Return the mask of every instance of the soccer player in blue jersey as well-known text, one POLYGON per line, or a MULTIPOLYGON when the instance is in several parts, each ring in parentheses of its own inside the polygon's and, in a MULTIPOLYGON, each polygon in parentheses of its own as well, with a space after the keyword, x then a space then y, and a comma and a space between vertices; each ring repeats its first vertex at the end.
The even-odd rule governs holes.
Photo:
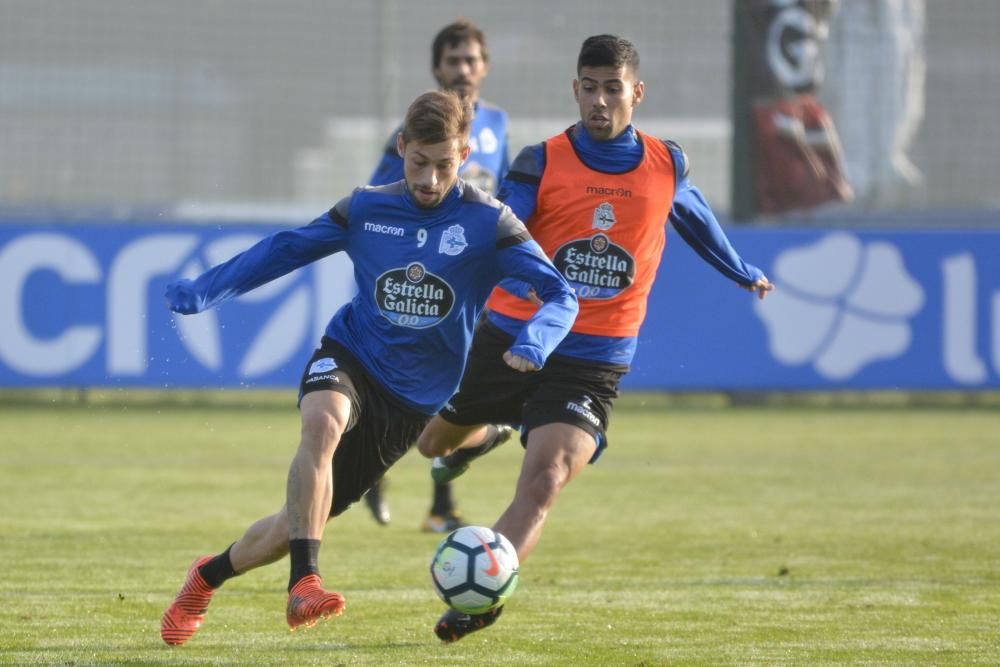
MULTIPOLYGON (((432 42, 432 72, 441 90, 454 91, 474 107, 474 115, 469 142, 471 153, 459 172, 461 178, 493 195, 509 167, 508 132, 509 123, 507 113, 502 109, 480 98, 480 88, 489 71, 489 57, 485 34, 471 21, 461 19, 441 28, 432 42)), ((396 130, 387 140, 381 160, 371 178, 370 185, 379 185, 397 181, 402 177, 403 163, 396 147, 396 130)))
MULTIPOLYGON (((773 286, 759 269, 743 261, 729 242, 701 193, 689 180, 687 156, 677 144, 641 133, 631 123, 633 112, 643 99, 646 85, 639 79, 639 57, 632 43, 610 34, 585 39, 579 55, 574 91, 581 119, 565 132, 521 151, 501 187, 499 196, 516 213, 577 292, 581 307, 570 334, 560 343, 540 373, 518 374, 493 359, 514 340, 544 299, 521 281, 504 281, 489 299, 487 321, 478 328, 460 389, 423 432, 417 445, 423 455, 434 458, 431 475, 442 481, 464 473, 470 461, 490 449, 481 443, 486 423, 520 423, 525 453, 513 500, 493 526, 514 544, 522 565, 536 545, 549 511, 563 488, 608 447, 607 428, 621 377, 628 371, 647 301, 664 248, 667 220, 702 258, 738 285, 764 298, 773 286)), ((433 628, 440 639, 449 643, 495 622, 503 607, 476 616, 448 610, 433 628)))
POLYGON ((529 282, 547 302, 502 355, 505 362, 522 371, 541 368, 550 352, 566 334, 578 310, 575 295, 511 211, 494 198, 460 179, 457 172, 469 153, 467 145, 472 109, 454 93, 435 91, 419 96, 409 109, 397 143, 404 160, 404 180, 385 186, 359 188, 304 228, 278 232, 194 280, 178 280, 167 287, 167 303, 173 311, 184 314, 201 312, 332 253, 344 251, 352 258, 358 294, 331 318, 320 346, 306 365, 300 384, 301 441, 288 471, 285 506, 250 526, 239 540, 217 555, 197 558, 190 568, 184 585, 161 619, 161 638, 170 645, 185 644, 199 629, 212 596, 223 581, 291 554, 286 619, 291 630, 343 612, 343 596, 323 589, 317 562, 325 524, 348 508, 410 448, 428 420, 455 391, 463 369, 474 328, 490 289, 503 277, 529 282))
MULTIPOLYGON (((441 90, 453 90, 474 106, 475 114, 470 135, 470 155, 459 172, 462 179, 494 195, 509 166, 508 135, 508 117, 504 110, 481 99, 480 88, 489 70, 489 56, 485 34, 471 21, 460 19, 442 28, 434 38, 431 51, 432 72, 441 90)), ((429 514, 422 523, 422 529, 429 532, 448 532, 462 525, 452 497, 450 482, 434 482, 433 499, 429 514)), ((397 181, 402 178, 403 162, 396 145, 397 130, 389 137, 381 160, 370 181, 370 185, 380 185, 397 181)), ((366 504, 377 522, 385 526, 390 520, 390 511, 385 498, 385 486, 380 479, 365 495, 366 504)), ((491 427, 489 438, 497 442, 510 438, 509 426, 491 427)))

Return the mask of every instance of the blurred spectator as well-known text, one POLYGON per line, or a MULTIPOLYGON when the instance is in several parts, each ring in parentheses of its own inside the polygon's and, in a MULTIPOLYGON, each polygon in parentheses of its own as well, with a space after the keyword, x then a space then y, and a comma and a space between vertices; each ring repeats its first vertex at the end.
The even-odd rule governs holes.
MULTIPOLYGON (((749 84, 744 90, 750 108, 736 111, 740 115, 750 112, 753 160, 739 178, 752 177, 755 189, 753 206, 743 211, 752 214, 780 214, 796 210, 810 209, 829 202, 852 200, 852 190, 846 179, 840 143, 835 124, 816 95, 823 81, 822 51, 828 33, 829 19, 838 4, 833 0, 753 0, 736 6, 737 12, 745 12, 738 25, 745 35, 737 40, 746 46, 746 51, 737 48, 737 58, 743 60, 741 53, 751 53, 748 66, 737 63, 737 77, 746 76, 749 84)), ((744 140, 737 135, 738 144, 744 140)))
POLYGON ((908 154, 923 118, 925 101, 925 0, 850 0, 837 4, 831 17, 825 60, 827 75, 821 95, 840 133, 847 175, 860 205, 876 208, 907 207, 923 204, 923 176, 908 154))

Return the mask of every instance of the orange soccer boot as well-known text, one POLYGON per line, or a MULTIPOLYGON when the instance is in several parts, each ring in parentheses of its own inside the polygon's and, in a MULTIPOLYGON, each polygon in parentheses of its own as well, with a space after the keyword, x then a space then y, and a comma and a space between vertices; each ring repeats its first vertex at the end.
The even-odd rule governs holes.
POLYGON ((204 556, 195 560, 188 571, 184 584, 172 603, 164 613, 161 619, 161 637, 168 645, 183 645, 194 636, 203 623, 207 609, 215 590, 206 583, 199 572, 198 567, 211 560, 213 556, 204 556))
POLYGON ((341 615, 345 608, 345 600, 339 593, 327 591, 322 588, 322 581, 318 574, 310 574, 299 580, 289 593, 286 617, 290 630, 294 630, 301 626, 308 627, 314 626, 319 620, 341 615))

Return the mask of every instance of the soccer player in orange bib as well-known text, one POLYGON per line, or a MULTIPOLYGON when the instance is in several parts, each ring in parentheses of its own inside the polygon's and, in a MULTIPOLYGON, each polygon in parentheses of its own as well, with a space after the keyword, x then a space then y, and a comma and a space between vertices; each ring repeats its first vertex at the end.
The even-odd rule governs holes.
MULTIPOLYGON (((438 482, 453 479, 490 448, 489 423, 518 423, 526 450, 513 501, 493 526, 512 542, 523 564, 537 543, 547 515, 562 489, 590 462, 596 461, 608 444, 606 432, 620 380, 628 370, 664 246, 667 220, 699 255, 736 284, 764 298, 773 287, 761 270, 743 261, 730 244, 701 193, 689 182, 687 156, 676 143, 647 135, 631 126, 632 114, 643 98, 646 86, 639 78, 639 55, 630 41, 611 35, 597 35, 583 41, 573 88, 582 119, 563 133, 521 151, 501 187, 499 196, 515 212, 577 293, 581 309, 569 335, 559 344, 543 370, 521 374, 503 362, 500 356, 541 303, 528 285, 515 281, 502 281, 488 300, 489 316, 477 331, 459 390, 424 430, 417 444, 422 454, 433 458, 432 475, 438 482)), ((494 623, 503 607, 475 616, 448 609, 435 626, 437 637, 448 643, 494 623)))

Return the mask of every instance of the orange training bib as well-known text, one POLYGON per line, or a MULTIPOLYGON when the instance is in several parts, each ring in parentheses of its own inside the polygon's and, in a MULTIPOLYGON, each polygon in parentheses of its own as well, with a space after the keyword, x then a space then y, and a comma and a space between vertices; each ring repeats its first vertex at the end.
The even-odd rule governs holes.
MULTIPOLYGON (((581 305, 572 332, 611 337, 636 336, 645 315, 647 301, 665 244, 665 226, 674 198, 675 181, 673 160, 667 147, 657 138, 638 132, 645 153, 636 169, 620 174, 611 174, 588 168, 576 154, 567 132, 545 142, 546 166, 540 182, 537 209, 527 224, 531 234, 576 292, 581 305)), ((537 308, 530 301, 518 298, 499 287, 494 290, 486 306, 498 313, 521 320, 528 320, 537 308)))

